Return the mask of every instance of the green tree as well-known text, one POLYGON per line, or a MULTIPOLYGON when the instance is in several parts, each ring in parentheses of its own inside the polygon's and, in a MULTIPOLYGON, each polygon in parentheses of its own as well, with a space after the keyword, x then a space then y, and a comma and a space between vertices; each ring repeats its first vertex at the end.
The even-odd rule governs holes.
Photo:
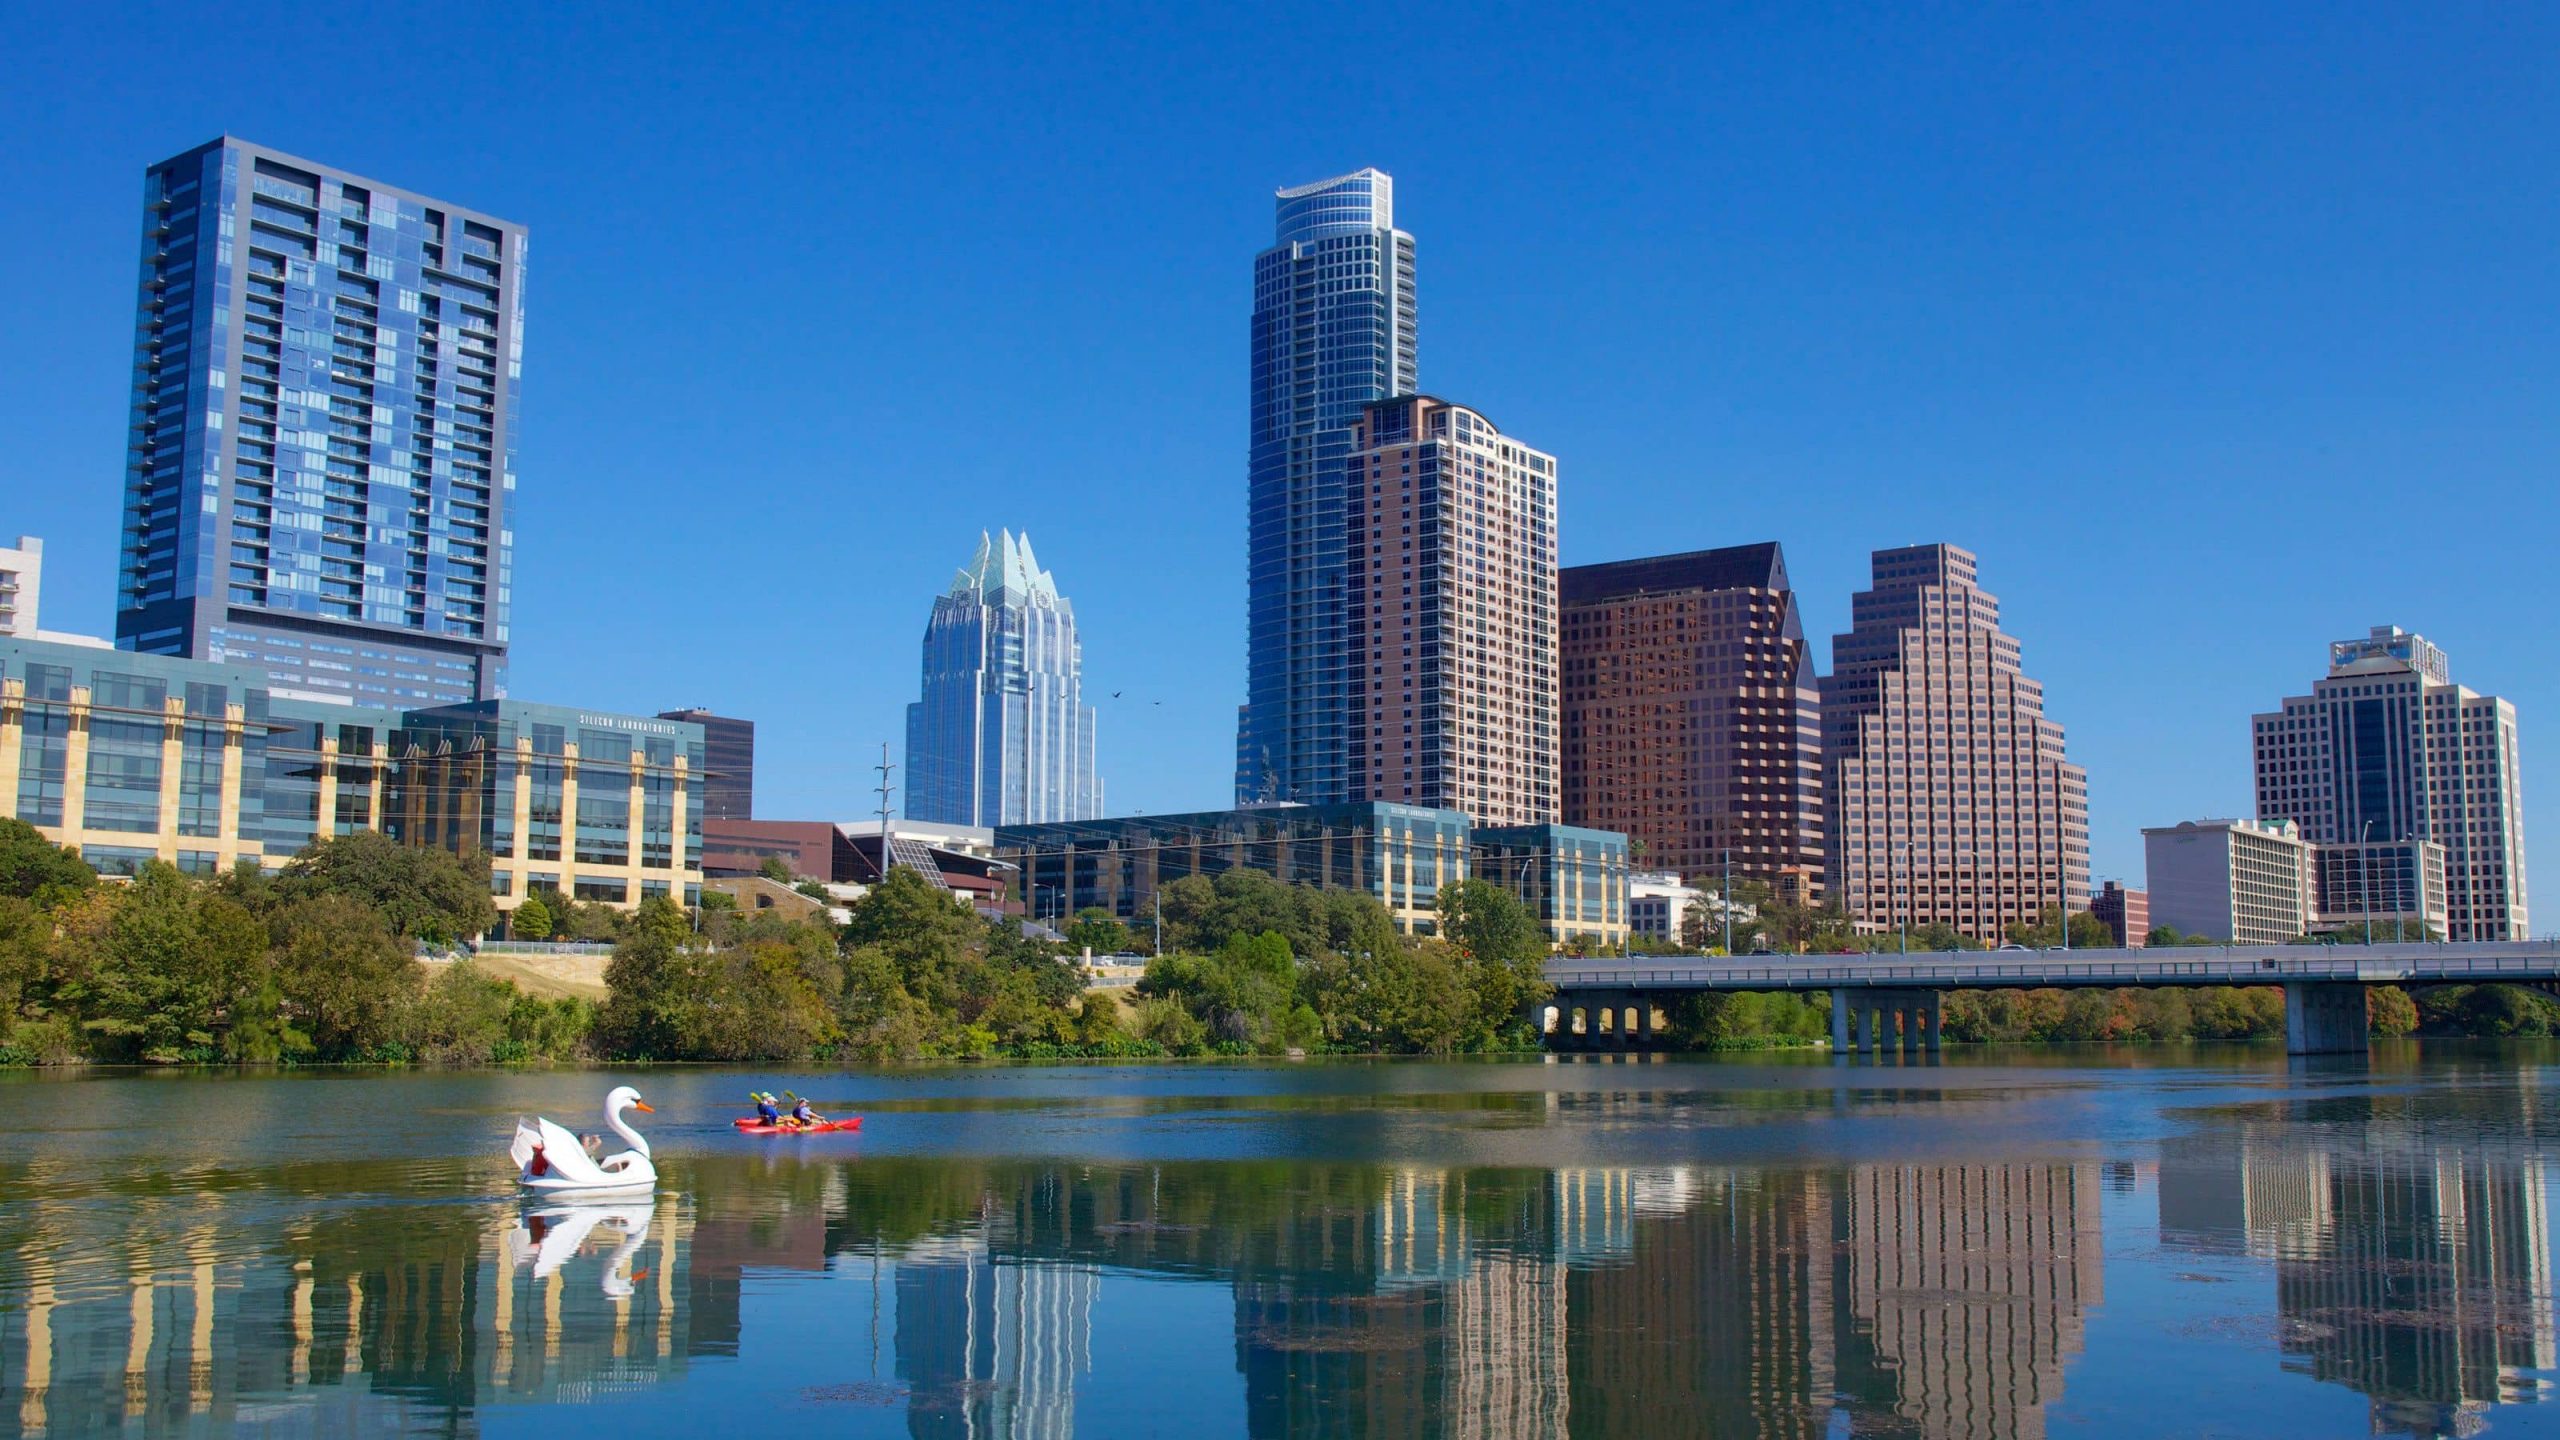
POLYGON ((31 901, 40 909, 51 909, 92 886, 96 874, 73 849, 47 841, 33 826, 14 818, 0 817, 0 895, 31 901))
POLYGON ((1123 953, 1133 948, 1129 929, 1103 907, 1087 907, 1079 911, 1065 930, 1068 946, 1080 952, 1088 949, 1097 955, 1123 953))
POLYGON ((1521 901, 1504 887, 1477 878, 1443 886, 1436 897, 1440 936, 1447 940, 1472 1003, 1461 1033, 1466 1044, 1486 1044, 1501 1038, 1517 1038, 1527 1025, 1530 1010, 1553 993, 1542 972, 1550 950, 1542 925, 1521 901))
POLYGON ((707 953, 689 949, 690 926, 683 912, 665 896, 645 898, 605 970, 610 996, 596 1017, 597 1038, 608 1054, 621 1058, 680 1059, 696 1054, 706 1030, 699 999, 709 988, 707 953))
POLYGON ((776 855, 767 855, 759 862, 758 873, 761 877, 786 886, 791 884, 796 877, 796 873, 788 862, 776 855))
POLYGON ((2371 1034, 2388 1037, 2405 1036, 2416 1030, 2419 1022, 2418 1009, 2407 992, 2396 986, 2374 986, 2366 990, 2369 1026, 2371 1034))
MULTIPOLYGON (((2033 922, 2014 922, 2007 928, 2008 939, 2013 943, 2039 948, 2057 948, 2062 942, 2061 911, 2059 906, 2045 906, 2033 922)), ((2069 918, 2069 942, 2072 949, 2114 948, 2117 944, 2113 931, 2102 921, 2084 911, 2074 911, 2069 918)))
POLYGON ((545 941, 553 932, 554 916, 539 893, 530 895, 509 914, 509 928, 515 938, 531 942, 545 941))
POLYGON ((276 880, 277 895, 287 901, 337 895, 372 909, 395 936, 447 943, 484 933, 495 921, 488 860, 484 855, 457 856, 439 849, 404 845, 380 833, 368 830, 317 842, 290 861, 276 880))
POLYGON ((331 1059, 354 1058, 383 1052, 399 1039, 398 1023, 421 987, 422 971, 409 944, 379 914, 348 894, 324 893, 289 901, 271 920, 276 974, 285 1010, 319 1055, 331 1059))
POLYGON ((168 864, 154 860, 117 893, 97 888, 62 911, 61 979, 55 998, 77 1017, 101 1058, 159 1061, 215 1057, 236 993, 256 973, 264 948, 255 922, 235 903, 207 894, 168 864))

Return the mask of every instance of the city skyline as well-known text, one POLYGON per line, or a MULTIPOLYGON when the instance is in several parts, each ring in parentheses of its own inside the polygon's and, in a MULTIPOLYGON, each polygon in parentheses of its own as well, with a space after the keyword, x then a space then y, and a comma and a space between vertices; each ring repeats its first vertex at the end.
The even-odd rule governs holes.
MULTIPOLYGON (((1534 143, 1499 156, 1555 233, 1498 222, 1480 158, 1452 145, 1446 121, 1381 141, 1370 99, 1279 143, 1226 124, 1259 90, 1220 110, 1147 192, 1183 217, 1131 244, 1092 238, 1113 162, 1071 144, 1064 189, 1003 197, 955 178, 954 215, 1027 202, 1051 258, 990 268, 983 238, 899 274, 940 309, 963 256, 985 303, 955 310, 940 335, 909 327, 895 298, 864 302, 865 333, 895 337, 915 385, 856 357, 851 399, 817 412, 865 431, 865 463, 908 491, 903 511, 853 526, 781 524, 842 483, 835 461, 795 468, 678 403, 669 388, 730 344, 657 344, 661 326, 697 328, 732 277, 757 294, 811 264, 783 245, 737 273, 642 288, 634 264, 692 253, 715 233, 670 212, 641 245, 605 229, 622 152, 577 124, 547 135, 512 100, 459 136, 413 135, 390 98, 324 127, 309 100, 178 86, 7 164, 45 220, 0 231, 10 258, 42 258, 52 283, 9 301, 12 330, 60 337, 6 403, 13 530, 48 538, 50 626, 108 629, 116 463, 130 345, 132 176, 176 147, 224 129, 508 215, 543 234, 523 515, 553 556, 517 580, 517 613, 574 617, 513 638, 529 690, 650 711, 672 694, 765 721, 777 772, 804 776, 823 809, 867 814, 869 781, 841 737, 897 734, 868 638, 833 647, 851 681, 741 665, 681 611, 854 563, 867 609, 922 592, 953 506, 978 504, 997 473, 883 408, 936 409, 962 345, 1014 391, 1001 446, 1071 455, 1061 484, 1022 488, 1021 524, 1128 552, 1110 588, 1079 595, 1097 681, 1132 693, 1105 721, 1107 752, 1151 761, 1115 788, 1121 810, 1215 805, 1231 764, 1234 676, 1238 255, 1266 241, 1271 187, 1369 162, 1402 180, 1398 222, 1432 246, 1433 378, 1572 461, 1565 563, 1771 538, 1786 542, 1809 633, 1838 632, 1862 553, 1894 540, 1954 540, 1986 556, 2092 783, 2094 874, 2137 876, 2140 826, 2248 809, 2247 726, 2310 645, 2396 621, 2466 656, 2465 679, 2517 704, 2527 766, 2553 683, 2530 666, 2529 618, 2549 611, 2550 581, 2524 561, 2551 503, 2523 481, 2548 466, 2517 403, 2548 372, 2549 346, 2521 329, 2549 276, 2508 263, 2493 234, 2533 233, 2538 196, 2432 210, 2428 256, 2481 258, 2476 281, 2420 264, 2350 312, 2356 340, 2303 328, 2320 280, 2406 251, 2416 234, 2394 219, 2434 184, 2395 169, 2348 186, 2349 161, 2403 137, 2433 153, 2471 120, 2402 132, 2363 119, 2277 191, 2387 223, 2282 275, 2267 256, 2292 223, 2253 211, 2237 252, 2216 255, 2192 221, 2224 196, 2229 170, 2201 170, 2184 214, 2157 185, 2118 194, 2196 293, 2105 296, 2129 258, 2042 223, 2031 283, 2076 281, 2067 346, 1974 268, 2031 240, 1967 228, 1858 166, 1922 262, 2002 323, 1896 298, 1890 274, 1817 243, 1792 267, 1765 250, 1817 235, 1803 192, 1747 174, 1750 209, 1705 258, 1715 291, 1640 242, 1580 253, 1665 182, 1598 151, 1580 176, 1534 143), (2274 520, 2372 503, 2418 476, 2515 510, 2461 570, 2307 564, 2337 551, 2274 520), (1048 277, 1063 264, 1094 265, 1097 292, 1143 273, 1156 283, 1079 364, 988 329, 990 304, 1048 322, 1100 315, 1048 277), (2240 565, 2271 581, 2237 626, 2204 602, 2240 565), (1094 424, 1145 445, 1114 452, 1061 421, 1065 384, 1094 424), (1825 283, 1888 303, 1845 327, 1820 301, 1825 283), (670 525, 714 483, 738 527, 670 525), (1071 516, 1102 476, 1131 488, 1100 516, 1071 516), (2173 675, 2125 662, 2136 642, 2178 657, 2173 675), (631 562, 685 556, 699 589, 631 562), (1089 383, 1095 365, 1126 370, 1125 401, 1089 383), (1841 389, 1806 368, 1853 355, 1841 389), (1652 312, 1713 348, 1677 348, 1652 312), (2108 531, 2085 528, 2092 504, 2123 514, 2108 531), (608 163, 560 166, 583 143, 608 163), (2415 316, 2472 315, 2458 331, 2415 316), (1782 317, 1798 347, 1769 344, 1782 317)), ((2433 74, 2497 64, 2519 40, 2456 30, 2390 47, 2433 74)), ((2043 168, 1986 195, 2067 207, 2128 178, 2117 163, 2065 178, 2043 168)), ((2210 113, 2244 112, 2235 36, 2184 61, 2210 113)), ((63 74, 96 71, 108 37, 67 16, 32 38, 63 74)), ((949 247, 953 220, 899 215, 882 230, 949 247)), ((807 405, 790 361, 768 376, 756 404, 807 405)), ((1929 107, 1906 93, 1847 116, 1850 134, 1879 135, 1890 106, 1929 107)), ((1084 96, 1064 112, 1110 133, 1126 107, 1084 96)), ((2125 159, 2079 127, 2049 143, 2106 163, 2125 159)), ((2345 96, 2314 85, 2303 120, 2350 114, 2345 96)), ((2536 132, 2512 101, 2482 140, 2536 132)), ((2075 55, 2094 37, 2046 33, 2018 41, 2075 55)), ((2117 78, 2107 93, 2140 101, 2155 82, 2117 78)), ((2551 811, 2528 785, 2526 829, 2551 811)), ((532 27, 528 57, 562 42, 532 27)), ((1589 54, 1564 79, 1587 93, 1589 54)))

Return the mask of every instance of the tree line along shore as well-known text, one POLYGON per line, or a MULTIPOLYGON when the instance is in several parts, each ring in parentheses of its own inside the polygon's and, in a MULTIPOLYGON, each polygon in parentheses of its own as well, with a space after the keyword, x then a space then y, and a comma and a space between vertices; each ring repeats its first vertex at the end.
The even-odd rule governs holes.
MULTIPOLYGON (((1373 895, 1293 886, 1248 870, 1172 882, 1162 892, 1163 952, 1125 992, 1090 988, 1081 955, 1128 950, 1135 937, 1099 910, 1075 918, 1063 944, 972 913, 912 872, 897 870, 850 907, 846 925, 652 897, 628 914, 558 896, 541 896, 545 933, 613 943, 603 1000, 534 994, 483 969, 461 943, 496 924, 486 863, 361 832, 318 843, 271 874, 252 867, 201 877, 155 862, 126 881, 109 881, 20 821, 0 819, 0 1065, 373 1063, 456 1066, 581 1061, 803 1063, 1287 1054, 1465 1054, 1531 1050, 1548 946, 1538 920, 1503 887, 1471 879, 1442 890, 1434 936, 1404 935, 1373 895)), ((1950 992, 1943 1005, 1943 1037, 1959 1042, 2222 1040, 2281 1036, 2283 1003, 2273 988, 1950 992)), ((2375 1034, 2520 1036, 2560 1034, 2560 1003, 2512 986, 2371 991, 2375 1034)), ((1668 1044, 1702 1051, 1821 1045, 1829 1032, 1826 994, 1695 994, 1668 1007, 1668 1044)))

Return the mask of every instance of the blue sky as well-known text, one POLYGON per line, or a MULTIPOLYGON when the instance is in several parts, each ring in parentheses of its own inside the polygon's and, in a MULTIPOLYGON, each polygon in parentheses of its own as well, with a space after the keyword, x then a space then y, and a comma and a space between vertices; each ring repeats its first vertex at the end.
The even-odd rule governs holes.
POLYGON ((1781 539, 1824 659, 1873 547, 1946 538, 1973 548, 2091 783, 2097 873, 2138 876, 2141 826, 2250 809, 2246 718, 2317 678, 2326 641, 2398 622, 2448 648, 2457 678, 2522 710, 2530 840, 2560 837, 2541 728, 2560 708, 2552 651, 2560 513, 2560 9, 2548 6, 1694 7, 1556 10, 811 7, 783 18, 614 7, 261 7, 18 7, 0 70, 0 531, 47 538, 49 626, 109 629, 143 167, 226 131, 523 221, 532 231, 514 598, 514 689, 521 697, 642 711, 698 702, 760 722, 761 814, 867 814, 880 741, 900 749, 928 605, 986 527, 1026 528, 1077 608, 1114 812, 1225 804, 1242 682, 1245 366, 1251 256, 1269 239, 1271 189, 1374 164, 1396 176, 1400 223, 1419 237, 1422 383, 1560 457, 1565 562, 1781 539))

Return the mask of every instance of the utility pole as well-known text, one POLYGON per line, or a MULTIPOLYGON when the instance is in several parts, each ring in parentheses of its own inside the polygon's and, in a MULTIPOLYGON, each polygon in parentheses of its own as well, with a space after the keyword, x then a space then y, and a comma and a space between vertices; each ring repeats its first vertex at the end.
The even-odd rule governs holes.
POLYGON ((876 867, 876 881, 886 883, 891 867, 889 820, 893 787, 890 778, 893 767, 889 760, 889 742, 883 741, 881 745, 881 759, 875 768, 881 779, 875 788, 879 798, 880 843, 876 867))

